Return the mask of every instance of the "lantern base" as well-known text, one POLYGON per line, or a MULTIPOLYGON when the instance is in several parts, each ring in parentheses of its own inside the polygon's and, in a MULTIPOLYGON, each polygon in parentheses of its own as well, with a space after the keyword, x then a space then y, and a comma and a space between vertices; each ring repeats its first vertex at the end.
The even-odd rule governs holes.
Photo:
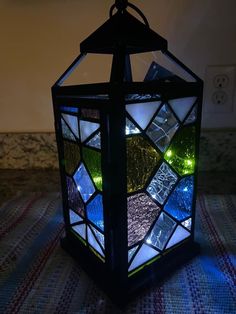
POLYGON ((108 268, 106 264, 98 259, 88 248, 84 247, 82 243, 78 243, 78 240, 69 234, 66 237, 61 239, 61 244, 62 248, 78 261, 81 266, 99 285, 116 305, 123 306, 129 301, 145 290, 152 287, 158 286, 165 277, 168 276, 195 256, 200 253, 200 248, 199 244, 189 239, 177 247, 172 249, 164 255, 158 260, 138 271, 128 278, 127 274, 127 281, 124 283, 119 282, 119 276, 118 276, 107 269, 108 268))

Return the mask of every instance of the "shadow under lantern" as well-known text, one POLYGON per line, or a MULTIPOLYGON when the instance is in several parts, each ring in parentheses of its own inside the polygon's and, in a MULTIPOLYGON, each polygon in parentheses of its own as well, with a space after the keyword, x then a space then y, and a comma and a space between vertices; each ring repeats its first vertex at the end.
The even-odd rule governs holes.
POLYGON ((58 80, 52 88, 53 99, 62 188, 65 235, 61 242, 63 248, 76 258, 86 271, 96 279, 114 301, 120 303, 125 302, 143 286, 168 274, 198 252, 199 248, 194 239, 197 168, 203 83, 196 75, 168 51, 166 40, 151 30, 145 17, 135 6, 125 1, 117 1, 110 9, 110 18, 80 45, 81 54, 58 80), (112 55, 112 61, 109 82, 66 86, 62 86, 65 79, 88 57, 96 54, 112 55), (142 22, 127 11, 127 6, 135 10, 141 15, 142 22))

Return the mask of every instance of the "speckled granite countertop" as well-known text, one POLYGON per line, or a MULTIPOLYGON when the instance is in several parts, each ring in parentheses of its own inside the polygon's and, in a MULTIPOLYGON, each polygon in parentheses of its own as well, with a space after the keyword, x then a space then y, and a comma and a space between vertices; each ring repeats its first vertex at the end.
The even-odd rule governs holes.
MULTIPOLYGON (((58 170, 0 170, 0 204, 13 197, 21 192, 39 192, 37 191, 53 192, 60 191, 60 179, 58 170)), ((198 193, 217 194, 236 194, 236 172, 199 172, 198 189, 198 193)))

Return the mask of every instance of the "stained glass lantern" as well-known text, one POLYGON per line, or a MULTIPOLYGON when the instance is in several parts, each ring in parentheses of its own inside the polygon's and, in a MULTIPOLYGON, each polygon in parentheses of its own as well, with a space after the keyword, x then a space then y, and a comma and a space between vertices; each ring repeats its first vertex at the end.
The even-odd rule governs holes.
POLYGON ((145 17, 134 5, 124 1, 116 1, 110 11, 110 18, 80 45, 81 54, 57 81, 52 89, 61 178, 65 227, 65 236, 61 242, 63 248, 79 261, 83 268, 95 279, 116 302, 125 302, 141 288, 151 282, 156 282, 195 255, 200 250, 194 239, 195 223, 195 209, 198 153, 203 83, 193 72, 168 51, 166 40, 151 30, 145 17), (64 85, 65 81, 75 69, 79 70, 85 60, 102 54, 104 58, 112 57, 109 81, 101 83, 64 85), (136 11, 137 18, 130 13, 132 9, 136 11))

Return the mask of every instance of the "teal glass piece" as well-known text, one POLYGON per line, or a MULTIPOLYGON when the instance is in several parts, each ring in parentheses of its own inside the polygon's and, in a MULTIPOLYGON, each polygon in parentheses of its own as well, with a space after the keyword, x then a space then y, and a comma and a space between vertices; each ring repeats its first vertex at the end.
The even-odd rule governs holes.
POLYGON ((170 237, 176 225, 175 221, 169 217, 169 216, 162 212, 155 224, 149 236, 146 240, 147 244, 151 244, 161 250, 163 250, 163 249, 170 237))
POLYGON ((103 231, 104 229, 103 209, 103 204, 102 197, 99 193, 93 200, 89 202, 86 208, 87 208, 87 218, 97 226, 97 227, 103 231))
POLYGON ((102 182, 101 163, 101 153, 93 149, 92 149, 85 147, 83 149, 83 159, 87 167, 95 185, 101 192, 102 190, 102 182))
POLYGON ((79 168, 77 170, 74 175, 74 179, 76 183, 77 187, 84 202, 87 202, 93 194, 94 194, 95 190, 94 186, 86 169, 82 163, 79 168))
POLYGON ((63 119, 61 119, 62 134, 64 139, 73 140, 71 141, 76 141, 76 139, 72 132, 67 125, 63 119))
POLYGON ((147 192, 156 200, 161 204, 163 204, 169 195, 178 178, 177 176, 165 162, 163 162, 153 178, 149 185, 147 189, 147 192))
POLYGON ((101 134, 99 131, 98 133, 94 135, 95 136, 91 138, 86 144, 88 146, 93 147, 99 149, 101 149, 101 134))
POLYGON ((193 174, 195 169, 195 141, 196 133, 195 126, 186 126, 179 130, 176 134, 171 144, 168 149, 164 155, 164 159, 177 171, 180 175, 193 174))
POLYGON ((164 210, 170 214, 172 216, 178 220, 181 221, 190 216, 191 216, 192 210, 193 195, 194 189, 194 178, 195 177, 191 176, 190 177, 186 177, 182 178, 171 194, 167 202, 164 207, 164 210))
POLYGON ((167 104, 164 104, 159 111, 150 125, 147 130, 147 134, 150 138, 161 151, 164 152, 169 144, 172 138, 179 127, 179 124, 177 120, 167 104))

